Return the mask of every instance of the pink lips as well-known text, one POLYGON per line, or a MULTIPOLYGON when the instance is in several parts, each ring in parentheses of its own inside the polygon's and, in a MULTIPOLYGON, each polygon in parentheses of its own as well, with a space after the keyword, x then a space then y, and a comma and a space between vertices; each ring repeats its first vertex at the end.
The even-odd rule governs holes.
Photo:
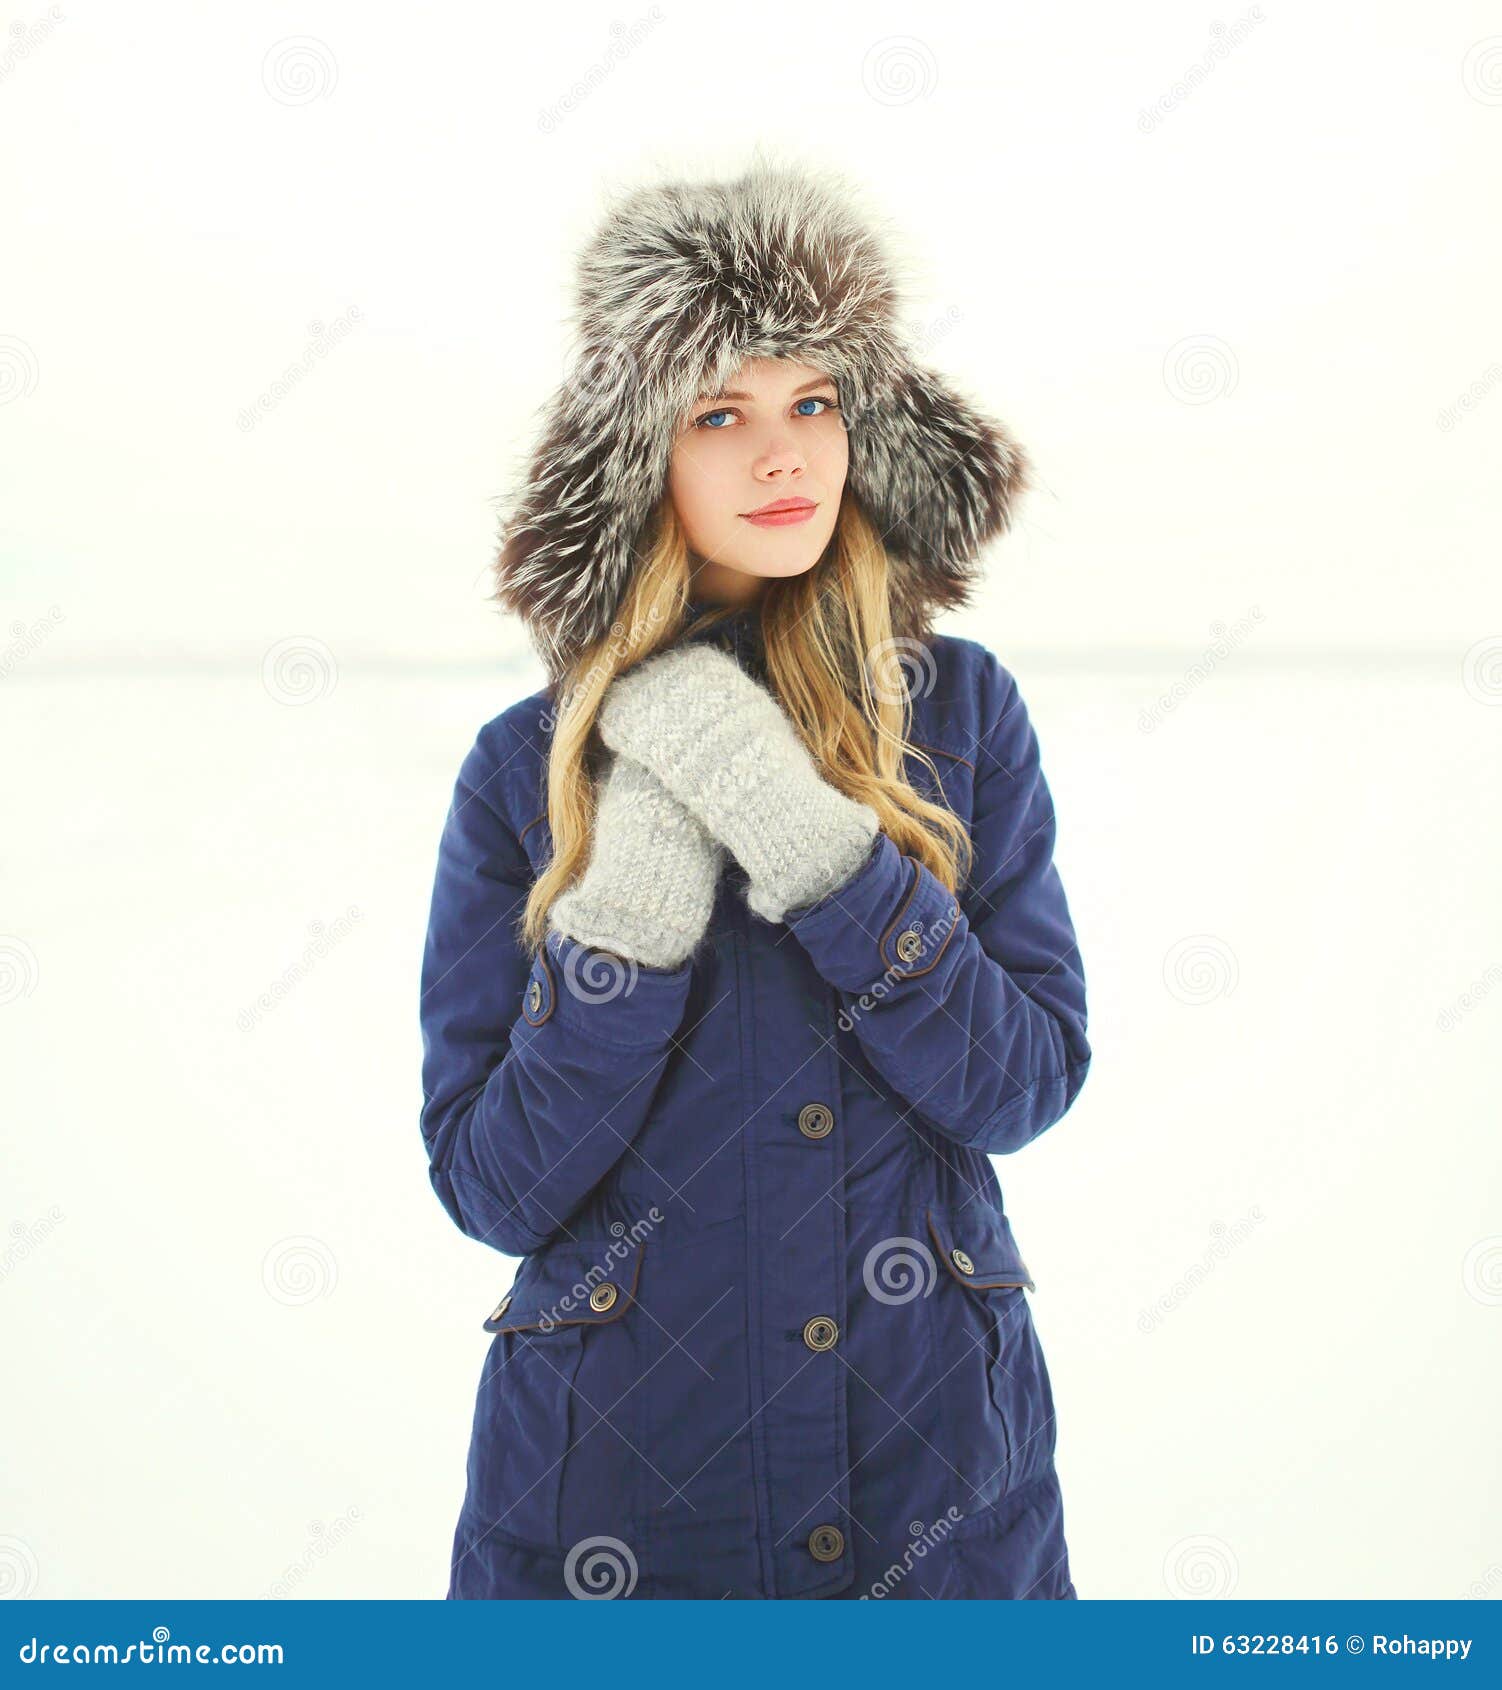
POLYGON ((817 507, 814 502, 804 499, 784 499, 773 502, 750 513, 743 513, 745 519, 759 526, 775 527, 795 524, 807 520, 814 512, 817 507))

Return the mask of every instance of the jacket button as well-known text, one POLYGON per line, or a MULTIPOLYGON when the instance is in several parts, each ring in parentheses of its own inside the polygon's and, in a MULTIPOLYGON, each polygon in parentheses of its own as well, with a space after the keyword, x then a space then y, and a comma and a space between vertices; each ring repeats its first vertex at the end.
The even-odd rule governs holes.
POLYGON ((808 1549, 817 1561, 830 1562, 839 1559, 844 1551, 844 1535, 836 1525, 826 1524, 815 1527, 808 1537, 808 1549))
POLYGON ((800 1110, 797 1120, 798 1129, 809 1139, 820 1139, 829 1134, 833 1127, 834 1119, 832 1111, 823 1103, 808 1103, 800 1110))
POLYGON ((974 1262, 962 1248, 957 1247, 951 1250, 951 1258, 960 1272, 968 1275, 974 1273, 974 1262))
POLYGON ((902 961, 911 962, 921 954, 922 946, 921 934, 917 928, 910 928, 899 934, 896 943, 897 954, 902 961))
POLYGON ((541 991, 540 984, 534 979, 530 984, 528 995, 528 1002, 529 1010, 535 1014, 540 1007, 541 999, 541 991))
POLYGON ((591 1291, 589 1300, 591 1308, 598 1312, 609 1309, 617 1299, 617 1288, 614 1283, 607 1281, 595 1286, 591 1291))
POLYGON ((511 1302, 511 1293, 508 1292, 503 1298, 491 1315, 491 1320, 497 1320, 505 1313, 511 1302))
POLYGON ((838 1335, 838 1328, 835 1322, 827 1317, 812 1317, 806 1324, 803 1330, 804 1343, 813 1351, 823 1351, 833 1347, 838 1335))

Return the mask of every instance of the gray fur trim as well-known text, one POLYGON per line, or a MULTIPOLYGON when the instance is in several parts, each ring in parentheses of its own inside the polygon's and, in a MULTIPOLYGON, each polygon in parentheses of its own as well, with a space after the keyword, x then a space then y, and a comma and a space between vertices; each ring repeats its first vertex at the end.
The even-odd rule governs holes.
POLYGON ((789 358, 819 366, 835 380, 849 434, 850 464, 846 488, 881 534, 894 562, 891 592, 894 635, 921 636, 935 610, 967 603, 983 546, 1008 527, 1027 478, 1027 458, 1007 432, 910 355, 895 318, 899 298, 895 257, 876 221, 859 211, 854 188, 836 175, 758 163, 736 179, 639 187, 616 202, 580 256, 575 303, 582 352, 571 377, 550 401, 525 481, 510 500, 495 566, 497 600, 523 618, 553 680, 582 648, 607 633, 649 534, 645 528, 662 495, 675 432, 699 393, 718 391, 747 358, 789 358))

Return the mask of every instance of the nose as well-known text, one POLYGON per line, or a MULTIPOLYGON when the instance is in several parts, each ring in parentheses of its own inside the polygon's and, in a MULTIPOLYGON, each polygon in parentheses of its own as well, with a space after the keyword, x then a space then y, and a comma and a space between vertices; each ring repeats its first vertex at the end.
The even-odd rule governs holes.
POLYGON ((785 428, 779 428, 760 446, 752 465, 752 472, 759 480, 773 482, 784 480, 795 480, 802 475, 806 466, 806 457, 785 428))

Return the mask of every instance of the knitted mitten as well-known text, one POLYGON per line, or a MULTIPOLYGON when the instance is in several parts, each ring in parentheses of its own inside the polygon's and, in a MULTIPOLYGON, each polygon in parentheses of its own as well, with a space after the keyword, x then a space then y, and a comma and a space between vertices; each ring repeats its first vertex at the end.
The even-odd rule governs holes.
POLYGON ((597 720, 602 738, 612 750, 645 766, 739 861, 748 874, 747 904, 767 921, 781 922, 788 910, 820 899, 841 886, 864 863, 879 825, 875 810, 828 785, 778 702, 714 643, 689 641, 673 647, 618 677, 606 692, 597 720))
POLYGON ((576 940, 650 967, 675 968, 687 959, 707 928, 723 854, 722 848, 649 772, 630 760, 614 757, 599 791, 590 861, 584 875, 555 899, 549 910, 549 926, 576 940))

